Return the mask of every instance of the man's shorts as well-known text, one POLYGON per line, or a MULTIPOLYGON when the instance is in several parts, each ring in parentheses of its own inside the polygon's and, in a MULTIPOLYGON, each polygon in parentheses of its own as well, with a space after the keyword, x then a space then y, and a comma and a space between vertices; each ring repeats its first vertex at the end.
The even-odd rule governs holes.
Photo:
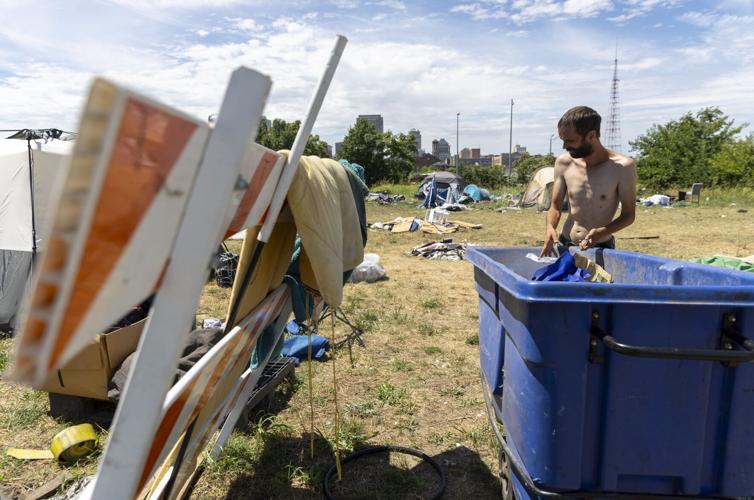
MULTIPOLYGON (((558 250, 560 254, 562 251, 567 250, 569 247, 578 246, 577 244, 572 241, 567 237, 561 233, 558 240, 558 250)), ((615 249, 615 237, 611 235, 609 239, 603 242, 595 244, 592 248, 615 249)))

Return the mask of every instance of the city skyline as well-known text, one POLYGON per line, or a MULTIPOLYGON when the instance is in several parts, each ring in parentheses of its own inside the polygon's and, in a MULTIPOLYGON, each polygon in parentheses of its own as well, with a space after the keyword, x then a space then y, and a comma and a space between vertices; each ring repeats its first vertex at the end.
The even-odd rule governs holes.
MULTIPOLYGON (((360 111, 383 114, 386 129, 405 132, 416 127, 425 138, 455 138, 456 118, 460 112, 460 145, 491 151, 507 151, 510 99, 515 100, 513 142, 527 145, 532 153, 546 153, 559 116, 573 105, 589 105, 607 118, 617 37, 620 80, 622 148, 629 152, 628 142, 652 127, 708 106, 718 106, 738 124, 752 123, 754 103, 748 95, 754 84, 754 38, 754 3, 750 0, 581 0, 465 1, 335 0, 268 3, 257 0, 110 0, 62 3, 43 0, 35 3, 33 28, 28 25, 28 7, 19 2, 4 2, 4 22, 0 28, 0 101, 3 105, 2 128, 74 128, 91 77, 102 74, 203 119, 216 112, 231 71, 241 63, 271 75, 273 84, 266 115, 292 121, 302 118, 336 33, 345 34, 350 40, 313 132, 331 145, 340 140, 360 111)), ((554 140, 553 153, 560 152, 561 142, 554 140)))

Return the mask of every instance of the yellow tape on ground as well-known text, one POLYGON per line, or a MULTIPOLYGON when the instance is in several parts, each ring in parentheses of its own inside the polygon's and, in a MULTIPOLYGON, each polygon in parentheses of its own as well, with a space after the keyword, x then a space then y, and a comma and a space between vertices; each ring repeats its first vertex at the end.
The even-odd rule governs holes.
POLYGON ((97 438, 93 427, 89 424, 80 424, 75 426, 69 427, 58 433, 53 439, 49 450, 39 449, 31 449, 9 448, 5 451, 7 455, 16 458, 24 460, 57 459, 66 462, 74 462, 90 454, 95 451, 97 444, 97 438))

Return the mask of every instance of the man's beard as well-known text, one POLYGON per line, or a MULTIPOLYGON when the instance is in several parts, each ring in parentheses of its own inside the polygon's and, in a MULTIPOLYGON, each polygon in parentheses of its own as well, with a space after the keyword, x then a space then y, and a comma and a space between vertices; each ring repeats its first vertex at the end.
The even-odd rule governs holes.
POLYGON ((593 151, 593 148, 591 144, 586 143, 581 145, 580 147, 567 150, 572 158, 583 158, 590 155, 593 151))

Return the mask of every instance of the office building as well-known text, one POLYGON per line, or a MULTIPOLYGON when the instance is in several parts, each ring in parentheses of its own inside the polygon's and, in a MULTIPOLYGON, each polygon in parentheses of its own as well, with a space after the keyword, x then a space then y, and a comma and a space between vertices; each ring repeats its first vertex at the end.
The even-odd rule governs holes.
POLYGON ((443 138, 438 140, 436 139, 432 141, 432 155, 436 157, 441 161, 447 163, 451 156, 450 146, 448 142, 443 138))
POLYGON ((364 120, 368 122, 373 124, 376 129, 378 133, 382 134, 384 132, 383 121, 383 117, 378 114, 376 115, 358 115, 357 120, 364 120))
POLYGON ((421 145, 421 134, 419 130, 415 129, 411 129, 408 133, 410 135, 414 138, 415 152, 415 156, 419 156, 420 155, 422 150, 421 145))

